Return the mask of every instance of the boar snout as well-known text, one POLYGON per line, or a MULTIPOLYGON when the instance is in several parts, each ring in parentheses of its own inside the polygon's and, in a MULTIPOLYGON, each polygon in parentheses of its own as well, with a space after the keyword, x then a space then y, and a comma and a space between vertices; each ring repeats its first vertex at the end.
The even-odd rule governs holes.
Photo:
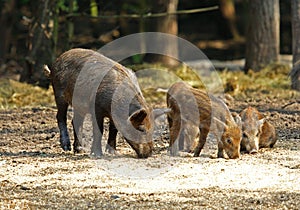
POLYGON ((138 143, 134 141, 127 140, 127 141, 135 151, 137 154, 138 158, 147 158, 152 155, 153 145, 153 143, 151 142, 142 143, 138 143))
POLYGON ((242 144, 244 148, 245 148, 248 153, 253 154, 257 153, 257 152, 259 148, 259 139, 257 138, 249 138, 244 136, 246 135, 244 135, 242 140, 242 144))
POLYGON ((235 148, 235 149, 228 151, 226 151, 226 153, 230 159, 240 159, 240 155, 239 148, 235 148))
POLYGON ((237 153, 231 156, 228 157, 231 159, 240 159, 240 157, 241 157, 239 153, 237 153))
POLYGON ((147 143, 145 144, 141 144, 140 147, 140 151, 137 152, 138 159, 139 158, 147 158, 152 155, 153 145, 152 143, 148 144, 147 143))
POLYGON ((228 157, 228 158, 232 159, 236 159, 240 158, 240 147, 239 142, 240 141, 236 142, 231 141, 233 140, 227 139, 226 143, 222 146, 224 146, 224 150, 228 157), (228 142, 229 140, 229 144, 228 142))
POLYGON ((248 153, 252 154, 256 154, 258 152, 257 149, 253 148, 255 149, 253 149, 248 153))
POLYGON ((130 121, 135 130, 139 132, 138 136, 131 136, 131 139, 125 138, 130 145, 135 151, 137 154, 138 158, 146 158, 150 156, 151 156, 153 148, 152 133, 153 135, 153 119, 150 113, 152 113, 150 111, 142 108, 142 109, 135 111, 129 118, 130 121))

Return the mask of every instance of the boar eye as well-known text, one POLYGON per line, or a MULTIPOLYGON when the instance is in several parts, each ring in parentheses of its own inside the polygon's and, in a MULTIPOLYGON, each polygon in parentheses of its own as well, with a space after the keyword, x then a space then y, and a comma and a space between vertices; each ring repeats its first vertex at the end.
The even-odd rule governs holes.
POLYGON ((228 144, 232 144, 232 142, 231 138, 227 138, 226 141, 228 144))
POLYGON ((242 136, 243 138, 247 138, 247 136, 244 132, 242 136))

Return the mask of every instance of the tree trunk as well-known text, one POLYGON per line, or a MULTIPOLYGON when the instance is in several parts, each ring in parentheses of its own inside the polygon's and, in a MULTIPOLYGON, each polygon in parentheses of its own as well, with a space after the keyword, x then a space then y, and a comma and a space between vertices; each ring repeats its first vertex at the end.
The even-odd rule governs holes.
MULTIPOLYGON (((174 35, 178 35, 177 15, 168 15, 158 19, 157 25, 157 31, 174 35)), ((173 13, 177 11, 178 1, 179 0, 163 0, 158 2, 157 8, 162 10, 161 12, 173 13)), ((164 46, 165 46, 164 50, 161 54, 171 54, 177 56, 178 54, 178 43, 171 42, 167 42, 164 46)), ((176 66, 179 64, 178 61, 170 57, 166 56, 157 56, 155 60, 164 64, 168 66, 176 66)))
POLYGON ((292 39, 293 59, 293 67, 290 76, 291 76, 292 88, 296 90, 300 91, 300 0, 292 0, 291 6, 292 14, 292 39))
POLYGON ((14 19, 15 4, 15 0, 9 0, 11 1, 6 1, 3 3, 4 5, 1 11, 0 22, 0 64, 3 62, 5 62, 6 56, 9 50, 9 46, 11 42, 11 33, 15 18, 14 19))
POLYGON ((246 72, 250 69, 257 71, 269 64, 278 60, 279 52, 279 0, 250 0, 249 3, 249 19, 247 35, 246 52, 246 59, 245 70, 246 72))
POLYGON ((29 44, 28 48, 29 52, 26 58, 27 67, 22 73, 20 80, 30 83, 36 84, 42 87, 48 87, 49 83, 48 80, 44 74, 43 69, 43 64, 49 64, 52 62, 53 52, 54 46, 53 48, 52 31, 53 29, 50 24, 49 24, 55 9, 56 1, 46 0, 40 0, 35 2, 37 7, 36 12, 34 15, 35 18, 30 28, 29 33, 29 44))
MULTIPOLYGON (((68 22, 68 49, 72 48, 73 44, 74 30, 74 21, 73 19, 69 19, 68 22)), ((69 14, 73 14, 74 10, 74 6, 75 2, 74 0, 70 0, 68 1, 69 5, 69 14)), ((97 9, 97 13, 98 15, 98 11, 97 9)))

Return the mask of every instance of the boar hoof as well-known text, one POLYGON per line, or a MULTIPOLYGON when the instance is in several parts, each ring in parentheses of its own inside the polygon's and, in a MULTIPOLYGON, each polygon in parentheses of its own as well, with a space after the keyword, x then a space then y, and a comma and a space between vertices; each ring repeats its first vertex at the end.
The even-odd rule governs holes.
POLYGON ((69 145, 63 145, 61 146, 64 151, 71 151, 71 146, 69 145))
POLYGON ((175 156, 179 156, 179 153, 178 148, 177 148, 173 145, 170 149, 170 155, 174 157, 175 156))
POLYGON ((97 159, 102 157, 102 154, 97 154, 91 153, 91 157, 97 159))
POLYGON ((196 154, 194 153, 193 157, 199 157, 199 154, 196 154))
POLYGON ((110 146, 108 145, 107 144, 106 149, 105 151, 109 153, 109 154, 116 155, 118 154, 116 150, 110 146))
POLYGON ((170 155, 173 157, 179 156, 179 152, 170 152, 170 155))
POLYGON ((225 158, 224 153, 222 152, 218 152, 217 157, 218 158, 225 158))
POLYGON ((98 158, 102 156, 102 151, 92 151, 91 153, 91 157, 92 156, 96 158, 98 158))
POLYGON ((60 142, 61 148, 65 151, 71 151, 71 146, 70 142, 69 137, 68 135, 61 135, 60 138, 60 142))
POLYGON ((75 147, 74 149, 74 153, 77 154, 82 154, 84 151, 82 147, 75 147))

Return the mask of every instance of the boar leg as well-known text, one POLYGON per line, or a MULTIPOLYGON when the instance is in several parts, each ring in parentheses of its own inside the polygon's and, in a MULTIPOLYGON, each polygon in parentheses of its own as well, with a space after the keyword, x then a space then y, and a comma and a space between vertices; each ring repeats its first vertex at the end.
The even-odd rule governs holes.
POLYGON ((109 134, 108 141, 106 147, 106 151, 107 151, 111 154, 115 154, 116 152, 116 138, 118 130, 116 128, 112 120, 110 120, 109 129, 109 134))
POLYGON ((218 143, 218 150, 217 157, 220 158, 225 158, 224 155, 224 149, 222 143, 218 143))
POLYGON ((58 125, 60 132, 60 142, 61 146, 64 151, 71 151, 71 148, 69 136, 67 126, 67 115, 68 103, 67 103, 62 99, 58 97, 56 97, 56 102, 58 111, 57 112, 56 118, 57 118, 58 125))
POLYGON ((170 134, 170 139, 169 144, 170 152, 171 156, 178 156, 179 144, 179 137, 180 125, 177 124, 179 123, 174 123, 172 119, 173 118, 168 117, 169 126, 170 134))
POLYGON ((194 153, 194 157, 199 157, 200 153, 203 148, 206 141, 207 136, 209 132, 209 129, 203 128, 199 128, 200 132, 199 140, 197 146, 195 148, 194 153))
POLYGON ((73 146, 74 150, 74 153, 81 153, 83 151, 82 146, 79 140, 78 135, 80 134, 82 127, 84 119, 85 118, 80 115, 74 110, 74 114, 72 122, 74 135, 74 142, 73 146))
POLYGON ((98 117, 93 116, 95 117, 92 117, 93 131, 93 140, 91 148, 91 155, 98 157, 102 156, 102 149, 101 142, 103 131, 103 122, 104 118, 102 117, 96 116, 98 117))
POLYGON ((185 141, 188 141, 188 139, 185 139, 185 133, 184 129, 181 129, 181 131, 179 135, 178 141, 178 145, 179 151, 184 151, 184 147, 186 143, 185 141))

